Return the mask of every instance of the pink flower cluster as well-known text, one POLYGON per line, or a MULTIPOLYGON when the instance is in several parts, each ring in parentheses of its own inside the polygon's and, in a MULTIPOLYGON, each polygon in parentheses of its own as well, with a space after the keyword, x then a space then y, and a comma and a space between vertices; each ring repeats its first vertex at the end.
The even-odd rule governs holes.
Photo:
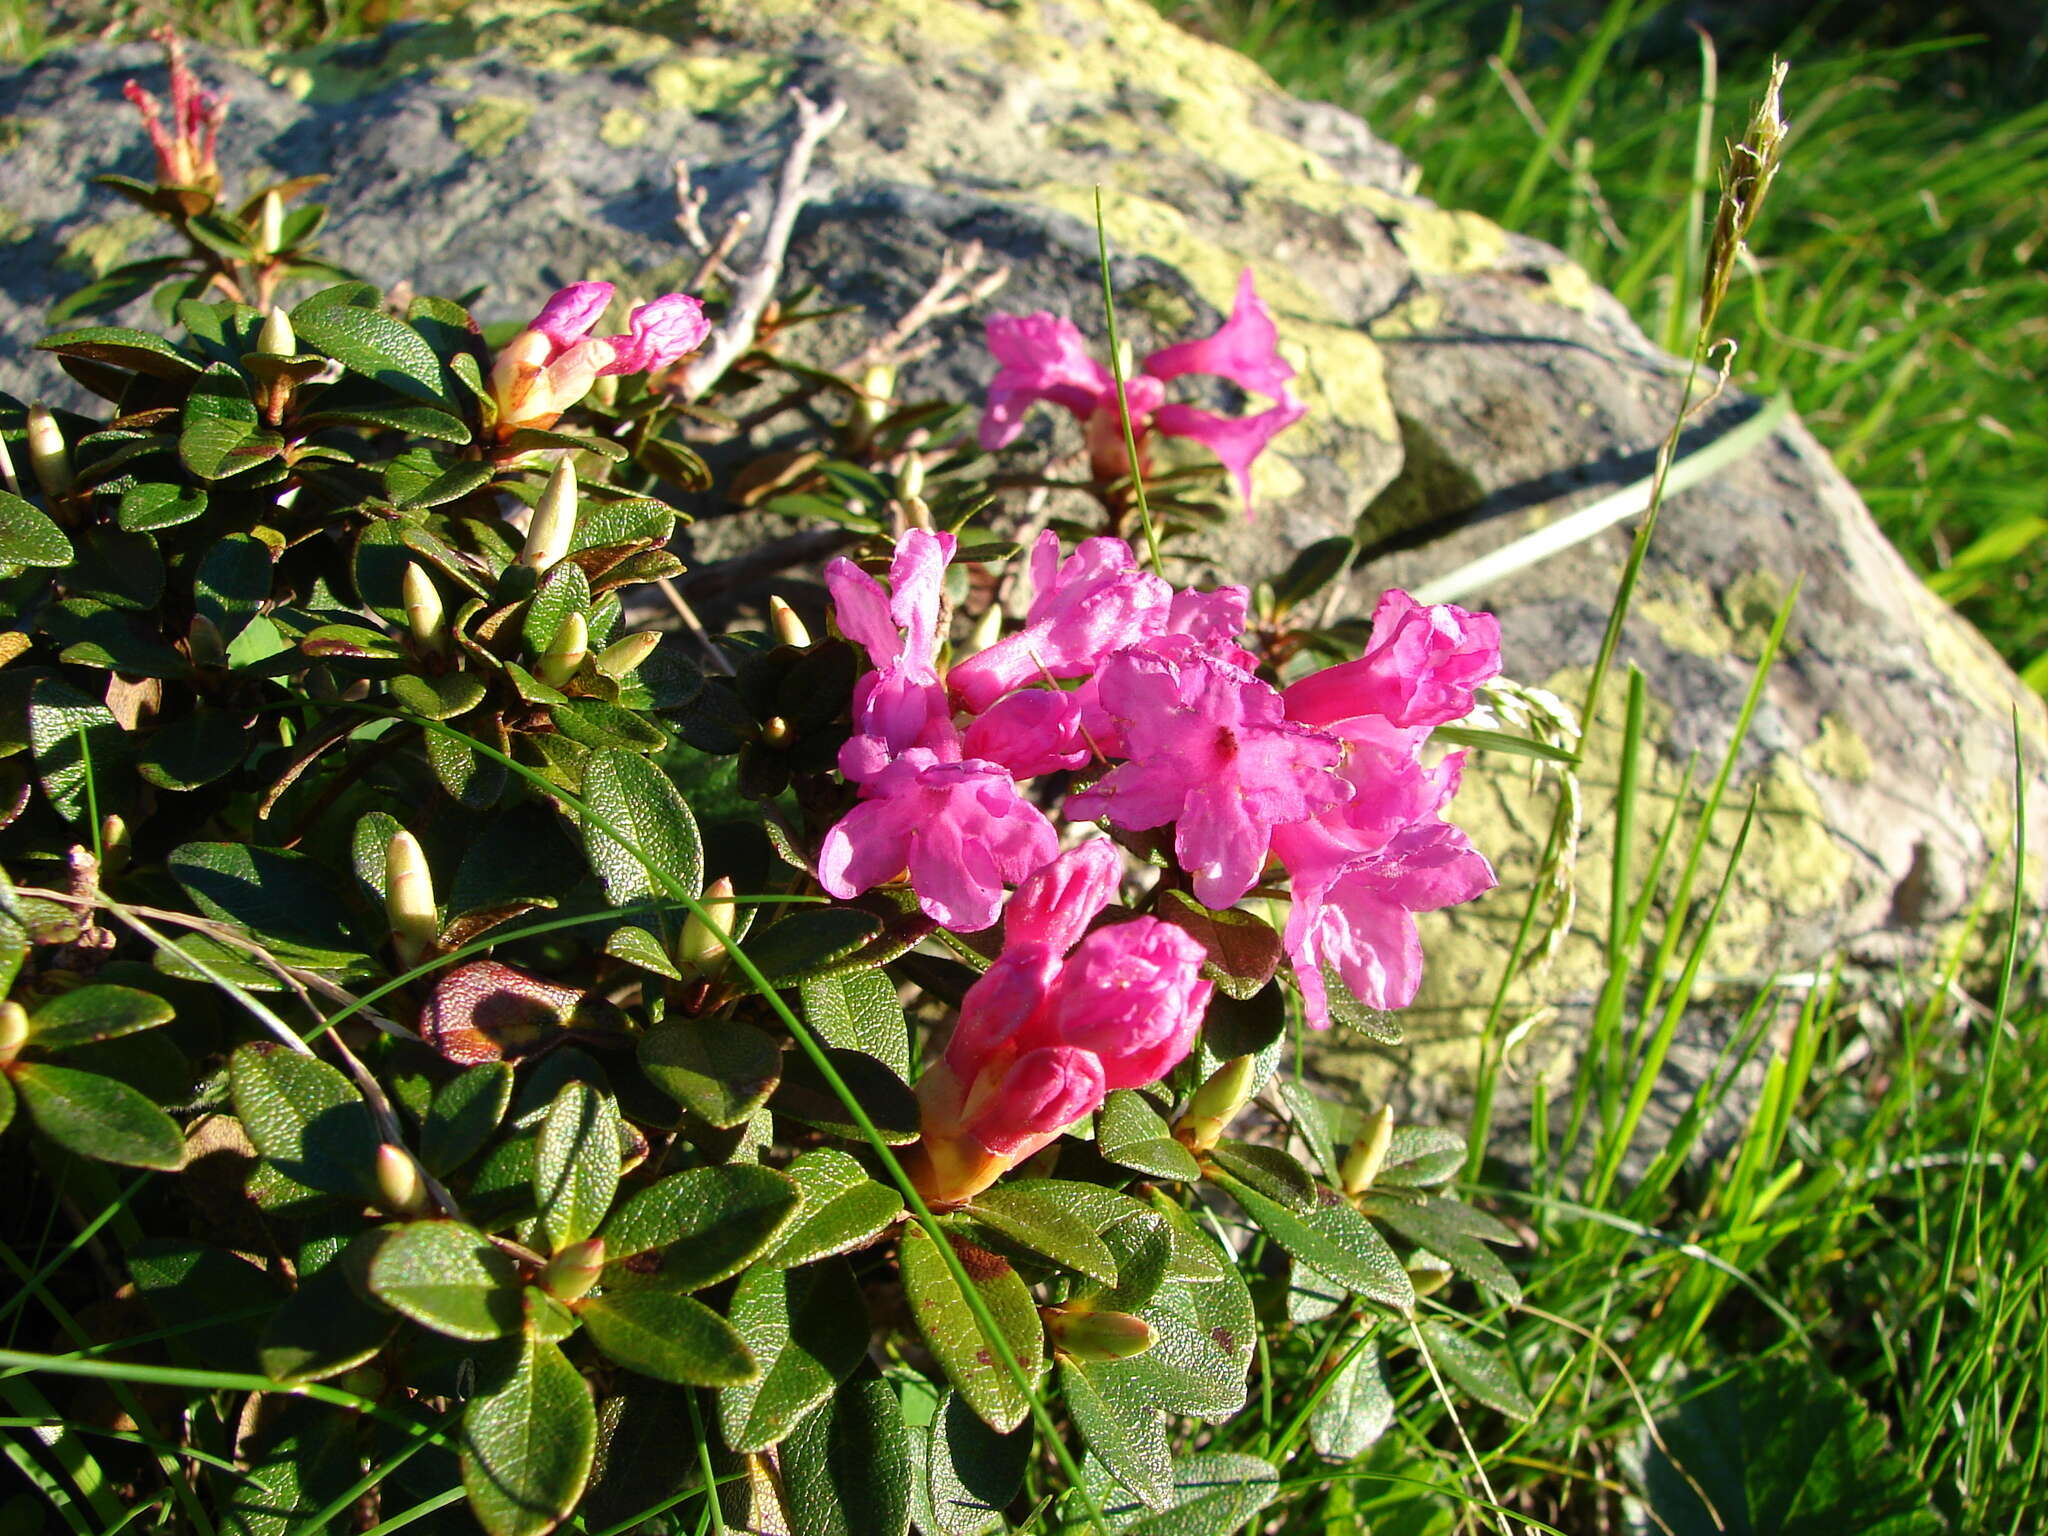
POLYGON ((1061 854, 1021 882, 1007 908, 1003 948, 990 969, 969 989, 944 1057, 920 1078, 925 1193, 944 1204, 966 1198, 1054 1139, 1064 1127, 1099 1108, 1108 1091, 1156 1082, 1188 1055, 1214 985, 1198 977, 1205 951, 1185 931, 1148 916, 1087 931, 1117 893, 1123 860, 1110 840, 1096 837, 1061 854))
POLYGON ((139 113, 156 155, 160 184, 218 190, 219 176, 216 159, 216 140, 227 113, 226 100, 202 87, 185 60, 182 40, 174 28, 166 25, 150 34, 167 50, 171 99, 168 125, 164 120, 162 103, 134 78, 124 83, 123 96, 139 113))
POLYGON ((954 546, 949 536, 911 529, 897 546, 890 591, 845 559, 827 569, 842 630, 866 648, 875 668, 860 681, 841 767, 863 798, 822 842, 819 877, 829 892, 845 899, 907 871, 926 915, 959 932, 995 924, 1006 884, 1021 884, 1053 860, 1058 844, 1053 822, 1019 790, 1020 782, 1099 759, 1108 771, 1064 803, 1064 817, 1135 833, 1171 827, 1175 854, 1199 901, 1220 910, 1244 898, 1276 859, 1291 881, 1285 943, 1312 1025, 1327 1025, 1326 965, 1369 1007, 1400 1008, 1414 998, 1422 962, 1414 914, 1470 899, 1495 884, 1491 866, 1441 814, 1460 782, 1461 754, 1426 764, 1422 750, 1433 728, 1469 713, 1478 687, 1499 671, 1499 628, 1492 616, 1385 593, 1364 656, 1277 689, 1254 674, 1254 658, 1238 646, 1248 607, 1244 588, 1178 592, 1139 565, 1123 540, 1091 538, 1063 558, 1055 535, 1042 535, 1030 559, 1034 596, 1021 630, 938 674, 939 585, 954 546))
POLYGON ((546 430, 588 393, 598 377, 658 371, 697 349, 711 330, 699 300, 682 294, 667 294, 632 310, 626 334, 595 338, 589 334, 612 301, 614 285, 596 281, 572 284, 553 295, 532 322, 501 349, 493 364, 490 386, 498 414, 496 430, 500 440, 523 428, 546 430))
MULTIPOLYGON (((1306 413, 1288 388, 1295 369, 1277 354, 1277 330, 1247 268, 1241 275, 1231 314, 1213 335, 1154 350, 1124 382, 1133 435, 1143 469, 1149 433, 1194 439, 1210 449, 1233 476, 1248 511, 1251 503, 1250 465, 1273 437, 1306 413), (1233 418, 1166 399, 1165 383, 1186 374, 1216 375, 1278 403, 1252 415, 1233 418)), ((1088 354, 1085 341, 1071 322, 1045 311, 1027 315, 994 314, 986 323, 987 342, 1001 367, 989 390, 979 436, 982 447, 993 452, 1016 440, 1030 405, 1043 400, 1071 411, 1083 424, 1095 482, 1106 486, 1131 472, 1112 373, 1088 354)))

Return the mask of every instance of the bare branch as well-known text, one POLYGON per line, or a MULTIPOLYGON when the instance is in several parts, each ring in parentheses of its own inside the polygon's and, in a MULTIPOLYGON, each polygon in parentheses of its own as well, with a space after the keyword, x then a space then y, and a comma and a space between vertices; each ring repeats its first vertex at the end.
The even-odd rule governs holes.
POLYGON ((755 339, 761 319, 779 281, 797 216, 807 198, 806 182, 816 148, 844 117, 846 108, 842 99, 821 108, 798 91, 789 94, 796 116, 796 133, 782 164, 772 208, 755 263, 737 285, 728 312, 685 373, 681 393, 685 401, 701 398, 755 339))

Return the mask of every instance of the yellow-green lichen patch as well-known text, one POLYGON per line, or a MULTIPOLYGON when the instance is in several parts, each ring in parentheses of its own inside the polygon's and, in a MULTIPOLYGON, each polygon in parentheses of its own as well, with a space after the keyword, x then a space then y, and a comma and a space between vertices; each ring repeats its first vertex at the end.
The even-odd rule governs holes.
POLYGON ((1677 650, 1707 658, 1724 658, 1735 649, 1736 636, 1716 608, 1714 600, 1704 581, 1675 572, 1661 572, 1656 578, 1656 590, 1637 598, 1632 606, 1635 617, 1653 627, 1665 643, 1677 650))
POLYGON ((31 221, 4 207, 0 207, 0 244, 17 244, 27 240, 32 236, 35 227, 31 221))
POLYGON ((1444 302, 1441 295, 1423 290, 1397 304, 1370 322, 1369 331, 1377 338, 1395 340, 1433 333, 1441 327, 1444 313, 1444 302))
POLYGON ((1580 313, 1590 312, 1601 292, 1584 267, 1573 261, 1561 261, 1543 268, 1546 282, 1537 295, 1547 301, 1580 313))
POLYGON ((1741 575, 1724 589, 1720 598, 1721 613, 1733 633, 1733 648, 1737 654, 1753 658, 1759 656, 1787 596, 1787 587, 1773 572, 1756 570, 1741 575))
POLYGON ((1349 199, 1364 206, 1387 223, 1397 243, 1419 275, 1458 275, 1495 269, 1506 251, 1507 237, 1500 227, 1477 213, 1439 208, 1426 202, 1414 201, 1369 187, 1349 188, 1349 199))
POLYGON ((137 211, 94 224, 76 232, 67 239, 58 260, 59 266, 88 273, 96 279, 128 259, 131 247, 160 229, 160 221, 151 213, 137 211))
POLYGON ((1835 712, 1823 716, 1819 735, 1800 751, 1800 760, 1809 770, 1848 783, 1866 783, 1874 777, 1875 766, 1867 745, 1845 718, 1835 712))
POLYGON ((791 67, 790 62, 751 52, 689 53, 662 61, 647 74, 647 86, 662 109, 708 115, 736 113, 753 104, 771 101, 787 79, 791 67))
POLYGON ((0 155, 7 154, 18 148, 35 125, 35 119, 21 116, 0 116, 0 155))
POLYGON ((504 153, 525 130, 531 120, 533 108, 529 102, 504 97, 482 96, 460 106, 453 113, 453 138, 472 154, 481 159, 493 159, 504 153))
POLYGON ((636 143, 645 137, 650 125, 647 119, 638 113, 622 107, 615 107, 608 110, 600 121, 598 131, 599 140, 611 148, 624 148, 636 143))

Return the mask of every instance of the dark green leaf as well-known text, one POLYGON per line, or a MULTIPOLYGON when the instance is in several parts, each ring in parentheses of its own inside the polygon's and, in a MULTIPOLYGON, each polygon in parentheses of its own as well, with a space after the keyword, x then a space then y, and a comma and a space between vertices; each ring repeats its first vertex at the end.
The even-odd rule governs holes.
POLYGON ((1385 1378, 1378 1342, 1370 1337, 1340 1345, 1334 1377, 1310 1418, 1310 1440, 1318 1453, 1333 1460, 1350 1461, 1378 1440, 1392 1424, 1395 1404, 1385 1378))
POLYGON ((763 1265, 790 1267, 866 1245, 897 1218, 904 1204, 898 1191, 871 1178, 855 1157, 836 1149, 824 1148, 802 1153, 786 1170, 801 1191, 801 1207, 763 1265))
POLYGON ((419 1157, 429 1172, 442 1177, 459 1168, 486 1145, 502 1121, 511 1098, 515 1072, 507 1062, 487 1062, 466 1068, 437 1088, 422 1128, 419 1157))
POLYGON ((400 1322, 394 1314, 364 1299, 356 1289, 357 1276, 365 1270, 385 1234, 374 1230, 356 1237, 348 1252, 309 1274, 301 1265, 298 1288, 263 1327, 258 1356, 263 1373, 277 1381, 311 1381, 329 1378, 372 1358, 388 1341, 400 1322))
POLYGON ((1171 1260, 1171 1241, 1166 1220, 1156 1212, 1139 1209, 1106 1225, 1098 1236, 1116 1259, 1117 1281, 1113 1287, 1085 1281, 1074 1286, 1071 1299, 1099 1310, 1135 1313, 1147 1305, 1165 1280, 1171 1260))
POLYGON ((29 691, 28 738, 34 754, 40 783, 53 808, 69 821, 82 821, 89 811, 88 766, 102 802, 106 799, 104 787, 111 772, 123 762, 130 744, 126 735, 107 706, 54 677, 36 678, 29 691))
POLYGON ((1293 1157, 1278 1147, 1244 1142, 1225 1138, 1208 1155, 1214 1166, 1235 1177, 1267 1197, 1298 1213, 1312 1212, 1317 1202, 1317 1185, 1306 1169, 1293 1157))
POLYGON ((349 914, 346 900, 322 863, 303 853, 231 842, 183 844, 167 857, 167 867, 205 915, 244 928, 260 939, 285 941, 302 953, 325 952, 340 960, 356 957, 361 951, 348 930, 349 914))
POLYGON ((368 1269, 368 1287, 385 1303, 430 1329, 458 1338, 483 1341, 519 1333, 523 1324, 520 1273, 514 1261, 480 1232, 457 1221, 429 1220, 406 1224, 382 1243, 368 1269))
POLYGON ((263 1323, 285 1297, 276 1279, 241 1257, 205 1243, 181 1238, 150 1238, 130 1248, 125 1258, 137 1293, 163 1328, 177 1331, 170 1345, 175 1358, 230 1370, 248 1371, 256 1365, 255 1338, 263 1323))
POLYGON ((194 789, 227 775, 239 765, 251 747, 251 734, 236 715, 224 709, 203 708, 154 733, 143 746, 136 760, 137 773, 158 788, 179 791, 194 789))
POLYGON ((1296 1258, 1368 1299, 1406 1313, 1414 1305, 1414 1291, 1406 1273, 1383 1236, 1359 1212, 1335 1192, 1321 1187, 1316 1207, 1304 1215, 1290 1210, 1220 1170, 1214 1177, 1265 1232, 1296 1258))
POLYGON ((90 1158, 132 1166, 172 1171, 184 1161, 183 1135, 174 1121, 139 1091, 112 1078, 95 1073, 37 1063, 22 1063, 12 1069, 13 1086, 35 1127, 67 1150, 90 1158))
POLYGON ((1247 1376, 1257 1338, 1257 1320, 1242 1275, 1231 1266, 1225 1279, 1203 1284, 1163 1283, 1139 1315, 1151 1326, 1155 1339, 1152 1349, 1129 1359, 1090 1366, 1091 1375, 1105 1393, 1134 1394, 1168 1412, 1194 1415, 1214 1421, 1228 1418, 1245 1405, 1247 1376))
POLYGON ((588 579, 580 567, 566 559, 545 572, 520 619, 520 635, 526 653, 535 657, 543 656, 562 625, 572 613, 588 619, 591 609, 591 594, 588 579))
POLYGON ((1326 1178, 1334 1181, 1339 1176, 1341 1167, 1338 1153, 1334 1145, 1322 1102, 1304 1082, 1289 1077, 1279 1083, 1279 1092, 1296 1132, 1307 1144, 1326 1178))
POLYGON ((171 1022, 175 1011, 162 997, 125 986, 105 984, 84 986, 62 994, 36 1007, 30 1016, 31 1042, 43 1050, 60 1050, 117 1037, 171 1022))
POLYGON ((395 466, 386 478, 387 489, 399 507, 411 510, 442 506, 468 496, 489 484, 497 472, 492 464, 483 461, 457 460, 443 465, 433 465, 431 473, 400 479, 395 466))
POLYGON ((754 1165, 734 1164, 684 1170, 637 1192, 622 1205, 603 1231, 608 1259, 620 1263, 618 1274, 624 1284, 644 1275, 664 1290, 695 1291, 738 1273, 786 1228, 800 1205, 800 1190, 791 1176, 754 1165))
POLYGON ((228 1536, 289 1536, 306 1526, 318 1510, 332 1506, 357 1479, 361 1461, 355 1417, 313 1403, 285 1401, 276 1402, 260 1420, 252 1416, 252 1433, 236 1445, 247 1466, 247 1473, 220 1479, 219 1529, 228 1536))
POLYGON ((1535 1417, 1535 1408, 1509 1362, 1465 1335, 1433 1319, 1424 1318, 1418 1325, 1423 1339, 1436 1364, 1446 1378, 1476 1400, 1508 1416, 1525 1421, 1535 1417))
POLYGON ((605 940, 603 952, 646 970, 673 980, 682 980, 682 973, 670 958, 660 939, 643 927, 625 925, 612 931, 605 940))
POLYGON ((542 1536, 566 1518, 581 1496, 594 1459, 597 1420, 589 1388, 556 1343, 525 1337, 510 1372, 485 1394, 470 1399, 463 1416, 462 1473, 471 1508, 490 1536, 542 1536))
MULTIPOLYGON (((1018 1427, 1029 1411, 1029 1400, 997 1356, 993 1342, 985 1338, 936 1245, 921 1225, 906 1226, 899 1254, 905 1294, 920 1330, 952 1383, 989 1426, 1003 1433, 1018 1427)), ((949 1238, 967 1276, 994 1319, 1027 1381, 1034 1381, 1043 1365, 1043 1329, 1030 1293, 1007 1261, 970 1243, 949 1238)))
POLYGON ((1104 1468, 1092 1468, 1090 1483, 1114 1536, 1232 1536, 1275 1498, 1279 1491, 1278 1475, 1270 1463, 1256 1456, 1223 1452, 1201 1452, 1174 1459, 1173 1487, 1168 1507, 1154 1511, 1118 1495, 1104 1468))
POLYGON ((204 480, 223 479, 253 467, 259 458, 252 453, 237 454, 259 433, 260 418, 246 381, 238 370, 226 363, 215 363, 194 383, 183 408, 179 441, 179 457, 187 469, 204 480))
POLYGON ((1029 1187, 997 1185, 976 1196, 966 1209, 970 1216, 1002 1237, 1061 1266, 1113 1286, 1119 1280, 1114 1254, 1086 1223, 1061 1206, 1058 1200, 1029 1187))
POLYGON ((1061 1390, 1075 1425, 1090 1451, 1119 1482, 1149 1507, 1160 1508, 1170 1504, 1173 1492, 1173 1468, 1164 1415, 1134 1390, 1135 1383, 1117 1379, 1114 1395, 1107 1396, 1080 1363, 1062 1357, 1057 1364, 1061 1390))
POLYGON ((394 637, 360 624, 331 624, 318 626, 306 633, 299 642, 299 650, 306 656, 316 658, 340 657, 384 661, 405 661, 408 655, 401 643, 394 637))
POLYGON ((571 740, 592 749, 621 751, 628 754, 656 752, 667 746, 669 737, 638 713, 595 698, 579 698, 555 705, 551 712, 551 718, 558 731, 571 740))
POLYGON ((342 363, 350 371, 399 392, 437 405, 453 406, 444 388, 441 364, 424 338, 409 326, 378 309, 306 301, 291 312, 291 321, 299 340, 342 363))
POLYGON ((1429 1200, 1413 1205, 1401 1201, 1384 1200, 1371 1203, 1371 1217, 1417 1246, 1439 1256, 1496 1297, 1514 1306, 1521 1303, 1521 1287, 1499 1258, 1489 1249, 1462 1229, 1446 1209, 1455 1202, 1429 1200))
POLYGON ((232 641, 271 596, 275 551, 263 541, 248 534, 229 534, 213 542, 202 556, 194 576, 194 610, 215 625, 224 641, 232 641))
POLYGON ((919 1474, 912 1491, 917 1528, 928 1536, 981 1536, 1008 1529, 1002 1512, 1022 1487, 1034 1436, 1028 1426, 1000 1435, 985 1424, 959 1393, 947 1389, 922 1437, 919 1474))
POLYGON ((716 1128, 740 1124, 765 1102, 780 1080, 782 1055, 775 1041, 752 1026, 729 1020, 683 1020, 661 1026, 641 1039, 638 1060, 649 1078, 668 1095, 716 1128))
POLYGON ((793 1270, 758 1265, 741 1279, 729 1307, 731 1321, 759 1364, 761 1375, 754 1381, 720 1390, 719 1417, 728 1447, 742 1453, 761 1451, 781 1441, 801 1418, 851 1375, 867 1353, 870 1324, 860 1286, 844 1259, 834 1258, 793 1270))
POLYGON ((534 1187, 541 1229, 553 1253, 594 1234, 610 1207, 621 1174, 620 1127, 617 1105, 611 1095, 580 1081, 567 1082, 553 1101, 543 1124, 536 1152, 534 1187))
POLYGON ((867 913, 842 907, 802 907, 750 936, 744 949, 748 957, 769 981, 791 983, 863 948, 881 932, 882 920, 867 913))
POLYGON ((1171 1136, 1167 1123, 1136 1090, 1119 1090, 1107 1095, 1097 1121, 1097 1147, 1109 1161, 1155 1177, 1180 1182, 1192 1182, 1200 1177, 1200 1168, 1191 1151, 1171 1136))
POLYGON ((1382 1168, 1374 1183, 1380 1185, 1421 1188, 1443 1183, 1455 1176, 1466 1160, 1468 1150, 1465 1138, 1445 1128, 1429 1126, 1401 1126, 1394 1130, 1382 1168))
POLYGON ((650 897, 669 899, 668 882, 694 898, 702 893, 703 847, 693 815, 663 770, 630 751, 595 751, 584 764, 584 795, 590 807, 583 829, 588 856, 614 905, 624 905, 650 897))
POLYGON ((349 426, 384 428, 408 435, 461 445, 471 441, 470 429, 457 417, 427 405, 393 402, 380 404, 315 409, 299 418, 306 427, 349 426))
POLYGON ((115 327, 88 327, 58 333, 38 341, 36 349, 109 364, 169 380, 184 380, 198 371, 197 365, 164 339, 144 331, 115 327))
POLYGON ((131 532, 149 532, 180 525, 198 518, 205 512, 208 503, 207 492, 201 488, 162 483, 142 483, 122 492, 116 515, 119 528, 131 532))
MULTIPOLYGON (((825 1054, 854 1102, 860 1105, 882 1140, 894 1146, 917 1139, 920 1113, 912 1090, 888 1066, 864 1053, 827 1048, 825 1054)), ((835 1089, 804 1052, 792 1052, 784 1059, 782 1079, 769 1103, 775 1113, 851 1140, 864 1139, 865 1133, 835 1089)))
POLYGON ((376 1196, 375 1161, 380 1138, 358 1091, 340 1071, 313 1057, 269 1041, 255 1041, 237 1048, 230 1061, 230 1081, 237 1114, 261 1154, 291 1180, 324 1193, 370 1199, 376 1196))
POLYGON ((650 1286, 608 1290, 583 1302, 577 1313, 594 1343, 610 1360, 640 1374, 679 1385, 729 1387, 754 1380, 758 1372, 753 1355, 734 1327, 704 1304, 679 1291, 650 1286))
POLYGON ((62 567, 71 563, 73 552, 69 539, 45 513, 23 498, 0 490, 0 566, 62 567))
POLYGON ((846 1382, 833 1396, 800 1421, 784 1443, 779 1456, 786 1509, 790 1517, 791 1536, 905 1536, 910 1522, 911 1486, 910 1438, 895 1391, 877 1374, 846 1382))
POLYGON ((1314 596, 1343 574, 1359 548, 1353 537, 1341 536, 1319 540, 1303 548, 1273 584, 1274 599, 1282 611, 1296 606, 1314 596))
POLYGON ((881 969, 810 978, 800 984, 805 1018, 814 1032, 828 1045, 862 1052, 884 1063, 901 1078, 909 1079, 911 1072, 908 1025, 893 982, 881 969))
POLYGON ((453 672, 436 675, 401 674, 390 678, 388 685, 394 703, 408 712, 429 720, 449 720, 466 713, 483 700, 488 686, 476 673, 453 672))

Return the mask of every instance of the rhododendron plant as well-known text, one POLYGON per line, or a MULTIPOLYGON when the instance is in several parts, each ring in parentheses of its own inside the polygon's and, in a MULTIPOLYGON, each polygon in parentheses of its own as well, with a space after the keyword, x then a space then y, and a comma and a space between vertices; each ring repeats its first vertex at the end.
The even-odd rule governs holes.
POLYGON ((593 281, 573 284, 554 294, 531 322, 500 349, 489 376, 491 395, 497 411, 496 432, 501 440, 522 429, 547 430, 590 391, 598 378, 660 371, 700 347, 711 328, 698 300, 686 295, 669 293, 631 311, 627 333, 599 338, 589 334, 612 302, 613 284, 593 281))
MULTIPOLYGON (((1248 267, 1240 276, 1231 313, 1213 335, 1166 346, 1148 355, 1123 385, 1141 473, 1148 467, 1148 440, 1153 433, 1190 439, 1208 448, 1232 476, 1246 510, 1252 505, 1250 466, 1274 436, 1306 414, 1289 387, 1295 370, 1278 352, 1277 330, 1248 267), (1277 403, 1250 415, 1231 417, 1166 398, 1166 383, 1187 374, 1214 375, 1277 403)), ((1027 315, 996 314, 987 320, 987 344, 1001 366, 989 389, 980 431, 982 447, 997 450, 1017 439, 1030 405, 1042 401, 1066 408, 1082 422, 1094 481, 1104 488, 1132 473, 1113 374, 1089 354, 1085 340, 1070 320, 1043 311, 1027 315)))

